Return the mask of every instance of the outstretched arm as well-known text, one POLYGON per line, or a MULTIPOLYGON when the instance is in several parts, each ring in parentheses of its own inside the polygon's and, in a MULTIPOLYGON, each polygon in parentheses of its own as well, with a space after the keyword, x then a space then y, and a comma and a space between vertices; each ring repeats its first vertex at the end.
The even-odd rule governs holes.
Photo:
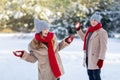
POLYGON ((68 37, 62 40, 61 42, 57 43, 55 36, 54 39, 55 37, 55 42, 56 46, 55 51, 59 51, 63 49, 67 46, 73 41, 74 37, 75 36, 68 36, 68 37))
POLYGON ((27 53, 25 50, 24 53, 22 57, 21 58, 28 62, 34 63, 38 60, 37 59, 34 55, 33 51, 30 51, 30 53, 27 53))
POLYGON ((27 53, 27 52, 23 50, 19 50, 17 51, 13 51, 13 53, 16 57, 20 57, 20 58, 25 60, 26 61, 33 63, 34 63, 38 60, 37 59, 34 55, 32 51, 29 52, 31 53, 27 53))
MULTIPOLYGON (((34 50, 33 50, 31 45, 35 45, 33 44, 34 40, 35 39, 33 39, 28 46, 29 54, 27 51, 21 50, 13 51, 13 53, 16 57, 20 57, 20 58, 25 60, 26 61, 33 63, 34 63, 38 60, 37 59, 34 54, 34 50)), ((35 47, 37 47, 36 45, 35 47)))

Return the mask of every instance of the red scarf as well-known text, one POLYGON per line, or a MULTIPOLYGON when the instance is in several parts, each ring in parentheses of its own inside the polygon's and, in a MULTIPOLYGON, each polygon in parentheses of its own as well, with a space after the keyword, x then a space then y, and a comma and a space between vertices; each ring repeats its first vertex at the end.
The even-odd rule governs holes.
POLYGON ((89 27, 85 35, 84 39, 84 43, 83 50, 86 50, 86 40, 89 33, 89 32, 93 32, 101 28, 102 28, 102 24, 100 23, 97 24, 97 25, 93 27, 91 26, 89 27))
POLYGON ((35 39, 40 42, 41 42, 45 43, 43 42, 48 43, 48 56, 51 69, 55 77, 58 78, 61 74, 61 72, 58 65, 55 54, 53 47, 52 41, 54 34, 49 32, 46 38, 45 39, 41 38, 41 37, 37 32, 35 35, 35 39))

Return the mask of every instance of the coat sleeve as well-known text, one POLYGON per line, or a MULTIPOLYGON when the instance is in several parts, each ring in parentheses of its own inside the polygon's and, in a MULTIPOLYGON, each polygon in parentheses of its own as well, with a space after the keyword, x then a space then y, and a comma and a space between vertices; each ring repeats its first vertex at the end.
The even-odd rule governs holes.
POLYGON ((99 31, 100 42, 100 46, 99 59, 100 59, 104 60, 106 51, 107 49, 107 42, 108 36, 106 31, 104 29, 103 31, 99 31))
POLYGON ((64 38, 61 42, 57 42, 56 36, 54 36, 55 44, 55 52, 58 51, 62 50, 63 49, 70 44, 67 43, 67 41, 66 43, 64 38))
POLYGON ((28 62, 34 63, 38 60, 37 59, 34 54, 34 50, 32 44, 33 46, 33 43, 34 39, 29 43, 28 47, 29 53, 26 52, 28 51, 24 51, 24 53, 22 57, 22 59, 23 59, 28 62))
POLYGON ((85 35, 81 29, 78 31, 77 32, 77 33, 84 42, 84 35, 85 35))
POLYGON ((31 53, 27 53, 25 50, 24 53, 22 57, 21 58, 26 61, 29 62, 34 63, 38 60, 37 59, 34 55, 32 51, 29 52, 31 53))

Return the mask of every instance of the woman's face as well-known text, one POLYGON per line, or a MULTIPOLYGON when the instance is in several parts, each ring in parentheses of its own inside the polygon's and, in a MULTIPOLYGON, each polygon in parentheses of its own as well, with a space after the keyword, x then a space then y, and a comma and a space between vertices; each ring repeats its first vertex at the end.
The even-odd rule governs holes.
POLYGON ((90 23, 92 27, 93 25, 93 27, 97 25, 99 23, 95 20, 91 20, 90 23))
POLYGON ((48 31, 49 33, 49 28, 46 28, 42 30, 42 35, 43 37, 47 37, 48 31))

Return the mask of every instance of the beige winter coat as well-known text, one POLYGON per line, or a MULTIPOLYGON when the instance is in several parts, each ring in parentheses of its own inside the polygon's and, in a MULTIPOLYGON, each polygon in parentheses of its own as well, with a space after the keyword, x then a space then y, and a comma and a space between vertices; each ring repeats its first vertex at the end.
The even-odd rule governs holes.
MULTIPOLYGON (((28 47, 29 52, 28 54, 25 50, 23 57, 22 55, 22 59, 23 59, 29 62, 34 63, 37 61, 38 61, 38 72, 39 72, 38 76, 39 80, 57 80, 54 76, 51 70, 48 57, 48 50, 47 52, 48 49, 46 45, 42 43, 37 42, 34 38, 29 44, 28 47), (36 44, 39 44, 38 48, 37 46, 36 48, 36 44)), ((60 56, 58 52, 59 51, 64 48, 64 47, 68 45, 64 40, 59 43, 58 44, 55 38, 55 35, 53 38, 53 43, 54 47, 55 55, 56 56, 59 67, 63 75, 64 73, 63 67, 60 56)))
MULTIPOLYGON (((95 69, 99 69, 97 65, 98 58, 99 59, 105 60, 103 59, 105 59, 105 55, 107 47, 107 42, 108 36, 106 31, 102 28, 98 30, 94 32, 93 32, 92 36, 90 38, 88 46, 88 69, 94 70, 95 69)), ((85 35, 81 30, 79 31, 78 32, 78 33, 82 40, 84 41, 84 37, 85 35)), ((86 54, 84 57, 84 60, 86 60, 86 54)))

